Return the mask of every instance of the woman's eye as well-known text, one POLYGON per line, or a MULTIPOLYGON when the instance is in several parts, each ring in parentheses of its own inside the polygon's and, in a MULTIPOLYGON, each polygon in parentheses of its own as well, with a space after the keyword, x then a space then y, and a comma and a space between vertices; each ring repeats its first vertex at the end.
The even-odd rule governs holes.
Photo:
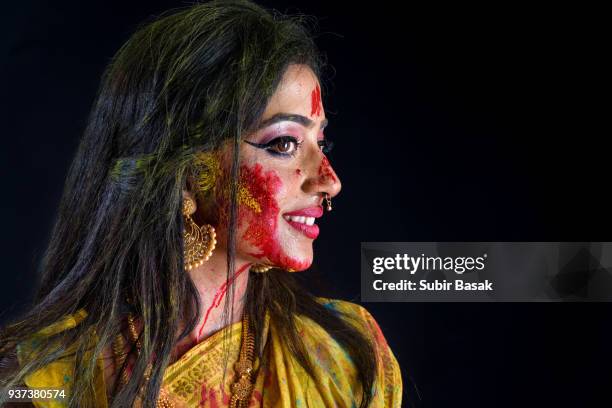
POLYGON ((273 155, 280 156, 292 156, 296 154, 299 148, 301 143, 295 137, 291 136, 282 136, 274 139, 266 143, 256 143, 246 140, 244 141, 248 144, 257 148, 262 149, 273 155))
POLYGON ((274 143, 268 147, 268 150, 274 152, 282 154, 293 154, 297 150, 298 144, 297 140, 293 137, 289 137, 283 136, 285 137, 280 137, 274 140, 274 143))

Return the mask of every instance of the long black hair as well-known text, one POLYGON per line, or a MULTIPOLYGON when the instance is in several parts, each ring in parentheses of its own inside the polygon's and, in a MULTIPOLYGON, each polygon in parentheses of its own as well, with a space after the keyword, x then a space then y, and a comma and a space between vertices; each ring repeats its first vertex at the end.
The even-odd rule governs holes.
MULTIPOLYGON (((79 148, 69 170, 56 221, 44 256, 40 264, 41 280, 32 309, 16 323, 4 329, 0 339, 0 353, 7 354, 49 324, 83 308, 89 313, 78 326, 44 338, 37 357, 19 367, 0 383, 5 389, 22 383, 25 376, 70 352, 76 356, 70 406, 91 407, 96 359, 118 333, 127 311, 136 314, 145 324, 140 335, 141 349, 128 384, 114 388, 112 407, 130 406, 141 391, 143 406, 154 406, 181 322, 188 322, 179 339, 183 338, 196 327, 200 310, 197 290, 183 266, 182 190, 188 188, 187 179, 202 170, 193 164, 198 154, 215 151, 225 142, 233 147, 229 192, 228 278, 234 267, 236 236, 238 146, 241 136, 256 126, 289 64, 306 64, 320 77, 324 62, 314 43, 305 16, 288 17, 246 1, 215 1, 175 10, 144 24, 119 50, 106 69, 79 148), (154 354, 156 359, 148 382, 144 380, 145 369, 154 354), (99 341, 90 345, 92 329, 99 341)), ((273 270, 249 277, 245 308, 251 319, 259 344, 266 309, 302 367, 314 378, 311 362, 296 329, 295 314, 309 317, 326 329, 351 355, 362 385, 362 407, 369 403, 376 373, 373 347, 369 340, 339 315, 325 307, 295 281, 294 274, 273 270)), ((226 298, 226 306, 233 303, 231 290, 226 298)))

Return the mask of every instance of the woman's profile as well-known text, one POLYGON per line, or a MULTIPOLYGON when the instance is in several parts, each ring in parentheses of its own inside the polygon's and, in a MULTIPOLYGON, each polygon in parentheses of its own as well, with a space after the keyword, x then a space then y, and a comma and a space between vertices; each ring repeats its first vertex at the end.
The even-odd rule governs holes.
POLYGON ((323 132, 327 123, 320 80, 324 62, 302 20, 268 11, 248 1, 215 1, 173 11, 140 27, 115 55, 106 69, 81 142, 68 173, 56 221, 40 269, 43 276, 31 310, 0 332, 1 382, 0 404, 11 389, 63 389, 64 397, 33 401, 38 407, 225 407, 400 407, 402 382, 398 364, 375 320, 363 307, 349 302, 313 296, 297 283, 294 275, 309 268, 313 261, 313 241, 320 232, 315 220, 332 209, 332 200, 341 190, 341 182, 325 155, 331 147, 323 132))

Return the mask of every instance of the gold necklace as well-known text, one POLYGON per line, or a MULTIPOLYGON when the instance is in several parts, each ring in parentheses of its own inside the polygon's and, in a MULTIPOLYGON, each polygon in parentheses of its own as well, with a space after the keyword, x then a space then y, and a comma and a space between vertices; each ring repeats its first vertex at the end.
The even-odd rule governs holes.
MULTIPOLYGON (((253 334, 250 329, 250 322, 248 316, 245 311, 242 320, 242 338, 241 347, 238 360, 235 365, 235 369, 238 379, 231 385, 231 393, 230 408, 240 408, 247 407, 249 402, 253 387, 251 376, 253 372, 253 356, 255 343, 253 334)), ((124 351, 125 343, 124 334, 118 333, 113 342, 112 349, 115 356, 117 367, 122 367, 128 354, 124 351)), ((140 356, 141 343, 135 326, 133 314, 128 313, 128 329, 132 344, 136 344, 137 351, 137 355, 140 356)), ((175 406, 164 392, 160 392, 156 406, 158 408, 172 408, 175 406)), ((121 373, 120 382, 122 386, 126 384, 128 380, 128 375, 125 369, 121 373)), ((144 376, 146 381, 149 381, 152 364, 148 363, 144 376)))
POLYGON ((242 341, 239 358, 235 365, 235 369, 238 376, 238 380, 232 384, 231 388, 232 396, 230 402, 230 408, 236 408, 247 407, 249 402, 253 386, 251 380, 251 376, 253 369, 253 354, 255 341, 250 329, 248 315, 244 312, 242 322, 242 341))

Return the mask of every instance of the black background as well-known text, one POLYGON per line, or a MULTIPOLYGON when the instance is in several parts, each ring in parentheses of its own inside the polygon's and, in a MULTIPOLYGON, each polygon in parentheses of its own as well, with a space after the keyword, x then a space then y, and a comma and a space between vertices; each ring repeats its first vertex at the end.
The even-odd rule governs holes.
MULTIPOLYGON (((291 13, 299 11, 319 17, 318 45, 327 55, 332 69, 324 101, 330 124, 325 134, 337 144, 330 158, 343 183, 343 191, 334 201, 334 211, 321 220, 322 233, 316 244, 316 264, 310 276, 319 279, 325 295, 359 301, 359 245, 361 241, 610 241, 609 154, 605 143, 609 136, 609 93, 603 86, 610 69, 603 65, 610 48, 604 36, 604 13, 598 9, 508 5, 417 6, 397 3, 259 2, 291 13)), ((2 86, 2 210, 4 220, 0 322, 8 321, 26 307, 32 293, 36 263, 45 246, 68 168, 105 64, 142 19, 186 2, 130 1, 45 2, 26 0, 3 5, 1 82, 2 86)), ((610 406, 612 339, 610 304, 549 303, 431 304, 370 303, 365 305, 377 319, 403 369, 405 406, 431 407, 566 406, 610 406)))

